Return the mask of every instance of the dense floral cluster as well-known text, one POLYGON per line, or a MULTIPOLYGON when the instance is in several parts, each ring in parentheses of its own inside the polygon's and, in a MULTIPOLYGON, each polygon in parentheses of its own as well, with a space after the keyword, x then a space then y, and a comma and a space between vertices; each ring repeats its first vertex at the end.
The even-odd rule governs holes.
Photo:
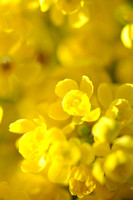
POLYGON ((71 194, 81 198, 86 195, 90 195, 94 198, 99 198, 101 194, 97 191, 99 187, 107 192, 107 197, 102 199, 114 198, 120 189, 126 185, 127 185, 129 190, 132 185, 133 173, 133 158, 132 154, 133 146, 132 126, 133 122, 133 84, 123 84, 120 86, 115 86, 115 88, 112 92, 113 85, 105 83, 101 83, 95 93, 93 93, 93 84, 87 76, 82 76, 80 87, 73 79, 66 79, 61 81, 56 85, 55 92, 59 97, 56 102, 50 105, 48 109, 49 110, 48 115, 55 120, 60 120, 65 122, 65 124, 47 128, 47 120, 43 119, 41 116, 35 119, 20 119, 10 125, 10 131, 19 134, 23 134, 17 141, 18 152, 24 157, 20 166, 22 171, 28 173, 40 173, 44 171, 43 176, 45 176, 52 182, 68 186, 71 194), (95 99, 95 105, 93 99, 95 99))
POLYGON ((133 66, 133 60, 132 56, 133 50, 133 4, 131 0, 113 0, 111 1, 103 0, 0 0, 0 7, 0 126, 0 200, 96 200, 133 200, 133 66))

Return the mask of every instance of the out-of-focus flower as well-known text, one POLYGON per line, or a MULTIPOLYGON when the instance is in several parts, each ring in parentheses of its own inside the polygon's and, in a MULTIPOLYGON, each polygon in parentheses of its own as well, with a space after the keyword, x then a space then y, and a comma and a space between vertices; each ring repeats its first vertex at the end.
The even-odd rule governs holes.
POLYGON ((133 110, 131 106, 127 100, 123 99, 118 99, 114 101, 113 101, 109 108, 108 109, 106 113, 106 117, 107 116, 110 118, 117 119, 117 120, 120 124, 123 128, 123 126, 131 124, 133 120, 133 110))
POLYGON ((104 117, 103 117, 101 118, 100 119, 93 127, 92 132, 93 136, 94 134, 94 138, 97 142, 97 140, 103 142, 112 142, 119 134, 120 130, 119 123, 118 125, 117 121, 104 117))
POLYGON ((113 153, 108 155, 105 161, 104 165, 104 169, 105 173, 110 179, 115 181, 118 182, 124 182, 132 175, 133 171, 132 168, 133 170, 133 164, 132 155, 129 153, 125 152, 121 150, 116 150, 118 151, 114 152, 113 153))
POLYGON ((65 14, 70 14, 77 11, 77 9, 78 11, 80 7, 84 5, 84 0, 69 0, 71 1, 64 0, 60 1, 62 0, 39 0, 39 1, 41 8, 42 12, 43 12, 47 11, 50 7, 52 3, 56 3, 54 4, 65 14))
POLYGON ((90 169, 86 166, 84 165, 79 165, 81 166, 72 168, 70 175, 69 182, 69 188, 72 195, 76 195, 81 198, 85 195, 87 195, 91 193, 95 190, 96 185, 91 173, 90 169))
POLYGON ((10 125, 10 131, 16 133, 21 134, 25 134, 18 140, 17 144, 19 151, 19 153, 26 159, 22 161, 21 165, 21 169, 26 172, 37 172, 42 170, 45 166, 46 162, 44 158, 45 150, 46 152, 49 146, 49 141, 47 137, 47 128, 45 123, 41 120, 35 120, 37 119, 32 120, 24 119, 20 119, 22 120, 18 120, 10 125))

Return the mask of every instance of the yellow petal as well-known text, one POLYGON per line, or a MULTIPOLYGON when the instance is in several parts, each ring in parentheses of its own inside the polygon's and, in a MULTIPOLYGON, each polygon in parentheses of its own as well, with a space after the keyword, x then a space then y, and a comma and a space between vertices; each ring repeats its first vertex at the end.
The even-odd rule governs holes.
POLYGON ((62 12, 58 9, 56 9, 58 8, 53 6, 50 10, 50 18, 52 22, 55 26, 61 26, 63 23, 65 19, 65 17, 62 12))
POLYGON ((72 90, 66 94, 63 99, 62 104, 64 111, 68 113, 69 115, 78 116, 83 116, 87 115, 88 112, 90 112, 91 106, 91 105, 90 101, 86 93, 83 92, 79 90, 72 90))
POLYGON ((56 95, 57 95, 62 98, 64 97, 66 93, 67 93, 71 90, 75 90, 78 89, 78 85, 77 84, 74 80, 69 79, 65 79, 59 82, 58 83, 56 86, 55 91, 56 95))
POLYGON ((96 180, 97 180, 102 186, 105 181, 104 173, 103 168, 103 158, 100 158, 96 159, 96 160, 93 165, 92 172, 93 175, 96 180))
POLYGON ((121 35, 121 39, 125 47, 130 48, 128 49, 132 48, 132 44, 133 38, 132 39, 133 31, 133 24, 128 24, 125 26, 124 27, 122 30, 121 35))
POLYGON ((42 157, 47 150, 49 146, 49 142, 47 138, 47 132, 46 127, 43 126, 41 127, 42 126, 38 127, 34 130, 30 132, 24 134, 19 140, 18 144, 19 148, 19 152, 25 159, 30 160, 36 160, 42 157))
POLYGON ((24 159, 21 163, 21 170, 25 173, 37 173, 44 169, 44 168, 46 164, 46 160, 45 162, 44 157, 40 158, 42 159, 36 160, 28 160, 24 159))
POLYGON ((94 137, 95 141, 106 142, 111 142, 118 136, 120 131, 120 127, 117 121, 104 117, 100 118, 100 119, 97 123, 96 122, 92 129, 92 133, 94 137))
POLYGON ((88 143, 83 143, 83 145, 82 143, 80 147, 81 153, 81 163, 88 165, 89 164, 93 162, 95 158, 94 150, 92 146, 88 143))
POLYGON ((133 84, 124 84, 118 88, 116 92, 116 96, 114 96, 118 99, 124 99, 128 100, 131 106, 133 106, 133 84))
POLYGON ((131 177, 132 173, 133 166, 132 159, 132 154, 129 153, 125 151, 119 150, 117 150, 108 155, 105 160, 104 165, 104 171, 107 177, 116 182, 124 182, 129 178, 131 177))
POLYGON ((68 165, 64 166, 59 163, 55 162, 50 166, 48 173, 49 180, 54 183, 56 183, 67 184, 68 180, 69 172, 70 174, 70 169, 69 165, 67 166, 68 165))
POLYGON ((80 90, 81 90, 87 94, 89 98, 92 96, 94 89, 92 82, 87 76, 82 76, 81 82, 80 85, 80 90))
POLYGON ((101 104, 104 108, 107 108, 110 104, 112 100, 112 93, 110 88, 108 84, 107 83, 104 83, 100 84, 100 85, 98 89, 98 98, 101 104))
POLYGON ((89 15, 90 15, 87 7, 82 7, 79 11, 68 16, 68 21, 71 27, 76 28, 80 28, 86 24, 89 20, 89 15))
POLYGON ((3 110, 1 106, 0 107, 0 123, 2 120, 3 114, 3 110))
POLYGON ((10 132, 21 134, 31 131, 35 128, 35 126, 34 122, 30 121, 32 120, 25 119, 21 119, 16 121, 15 122, 10 124, 9 129, 10 132))
POLYGON ((69 115, 65 112, 64 111, 62 107, 62 103, 63 102, 59 101, 54 103, 50 106, 48 114, 50 118, 51 117, 52 119, 59 120, 64 120, 68 119, 69 115))
POLYGON ((94 141, 93 146, 95 153, 95 155, 99 157, 105 157, 109 154, 111 150, 110 149, 110 144, 107 142, 95 142, 94 141))
POLYGON ((52 3, 52 0, 39 0, 40 5, 41 9, 42 12, 46 12, 50 7, 52 3))
POLYGON ((101 109, 99 108, 97 108, 88 113, 88 115, 82 118, 83 121, 92 122, 98 120, 98 118, 99 118, 101 113, 101 109))
POLYGON ((56 183, 67 184, 68 178, 70 171, 70 167, 68 166, 60 166, 62 165, 58 163, 54 163, 50 166, 48 174, 49 179, 51 182, 56 183))
POLYGON ((71 123, 67 125, 62 129, 63 133, 67 135, 71 134, 74 130, 75 129, 75 125, 72 123, 71 123))
POLYGON ((128 151, 133 152, 133 137, 129 135, 126 135, 122 136, 118 138, 116 138, 113 144, 112 149, 113 150, 123 149, 124 150, 130 150, 128 151))
POLYGON ((63 135, 63 131, 60 129, 56 127, 52 127, 54 128, 49 129, 47 133, 48 139, 50 144, 51 143, 55 143, 55 141, 60 141, 61 142, 66 139, 64 133, 63 135))

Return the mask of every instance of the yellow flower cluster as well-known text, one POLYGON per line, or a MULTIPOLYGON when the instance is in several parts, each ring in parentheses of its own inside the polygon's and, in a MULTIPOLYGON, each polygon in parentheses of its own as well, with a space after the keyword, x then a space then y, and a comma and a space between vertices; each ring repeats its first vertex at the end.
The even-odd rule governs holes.
POLYGON ((109 1, 105 0, 0 0, 0 200, 98 200, 133 200, 133 55, 133 4, 132 0, 113 0, 109 1))
POLYGON ((40 7, 42 12, 46 12, 46 11, 50 10, 50 17, 52 21, 53 21, 55 25, 59 26, 63 24, 65 19, 65 16, 63 15, 68 15, 68 20, 71 27, 76 28, 80 28, 86 24, 89 20, 89 13, 88 4, 86 1, 82 0, 39 0, 40 7))
POLYGON ((41 8, 41 10, 44 12, 48 10, 51 5, 51 3, 55 3, 60 10, 62 10, 62 12, 68 13, 68 14, 72 12, 74 12, 80 8, 80 7, 84 5, 84 0, 76 0, 78 1, 74 0, 69 0, 71 1, 66 0, 60 1, 62 0, 54 0, 56 1, 52 0, 54 1, 50 0, 39 0, 41 8))
POLYGON ((17 145, 19 152, 25 159, 21 162, 21 168, 23 172, 32 173, 44 173, 51 182, 69 186, 69 189, 72 195, 77 195, 77 197, 82 198, 86 195, 94 195, 96 199, 100 195, 98 192, 99 186, 104 189, 109 196, 112 195, 114 197, 123 185, 127 184, 132 185, 133 171, 133 159, 132 155, 133 145, 132 129, 133 119, 133 84, 124 84, 120 86, 116 86, 113 90, 110 84, 101 83, 94 94, 94 87, 92 81, 86 76, 82 76, 80 87, 73 79, 66 79, 58 82, 55 88, 55 92, 58 96, 59 100, 49 106, 49 117, 59 121, 64 121, 65 125, 59 125, 55 127, 46 128, 47 120, 42 118, 34 119, 20 119, 10 125, 10 131, 19 134, 25 134, 18 140, 17 145), (93 100, 94 98, 96 102, 94 105, 93 100), (104 97, 106 93, 106 100, 104 97))

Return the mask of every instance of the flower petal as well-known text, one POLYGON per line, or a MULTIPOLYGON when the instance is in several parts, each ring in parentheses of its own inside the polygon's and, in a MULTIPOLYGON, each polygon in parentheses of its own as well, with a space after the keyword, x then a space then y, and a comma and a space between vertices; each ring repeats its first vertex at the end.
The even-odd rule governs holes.
POLYGON ((106 83, 101 83, 98 89, 98 98, 101 104, 104 108, 107 108, 110 104, 112 101, 112 94, 110 86, 106 83))
POLYGON ((50 7, 52 3, 52 0, 39 0, 40 5, 41 9, 42 12, 46 12, 50 7))
POLYGON ((69 118, 69 115, 65 112, 64 111, 62 107, 62 103, 63 102, 59 101, 57 102, 56 102, 52 104, 51 105, 49 109, 48 116, 49 114, 49 117, 53 118, 51 119, 60 120, 65 120, 69 118))
POLYGON ((0 107, 0 123, 2 120, 3 114, 3 110, 1 106, 0 107))
POLYGON ((133 105, 133 84, 124 84, 117 89, 115 98, 118 99, 124 99, 128 100, 132 107, 133 105))
POLYGON ((20 119, 16 121, 15 122, 10 124, 9 129, 9 131, 14 133, 23 134, 33 130, 34 128, 35 130, 35 126, 34 122, 30 121, 32 120, 24 119, 20 119))
POLYGON ((43 157, 38 160, 28 160, 24 159, 21 163, 21 170, 25 173, 39 173, 42 169, 43 171, 44 166, 45 168, 46 162, 44 159, 44 157, 43 157))
POLYGON ((82 118, 81 116, 73 116, 72 120, 72 124, 75 125, 79 125, 83 123, 82 118))
POLYGON ((56 95, 62 98, 66 95, 65 94, 72 90, 74 90, 78 89, 78 85, 77 84, 74 80, 69 79, 65 79, 59 82, 58 83, 56 86, 55 91, 56 95))
POLYGON ((67 184, 68 180, 68 178, 70 171, 70 166, 68 165, 62 165, 61 163, 57 162, 53 162, 50 167, 48 173, 49 180, 54 183, 67 184))
POLYGON ((82 118, 83 121, 92 122, 98 120, 98 118, 99 118, 101 113, 101 109, 99 108, 95 108, 97 109, 93 109, 91 112, 90 111, 88 115, 82 118))
POLYGON ((81 90, 87 94, 89 98, 92 96, 94 89, 92 82, 87 76, 82 76, 81 82, 80 85, 80 90, 81 90))

